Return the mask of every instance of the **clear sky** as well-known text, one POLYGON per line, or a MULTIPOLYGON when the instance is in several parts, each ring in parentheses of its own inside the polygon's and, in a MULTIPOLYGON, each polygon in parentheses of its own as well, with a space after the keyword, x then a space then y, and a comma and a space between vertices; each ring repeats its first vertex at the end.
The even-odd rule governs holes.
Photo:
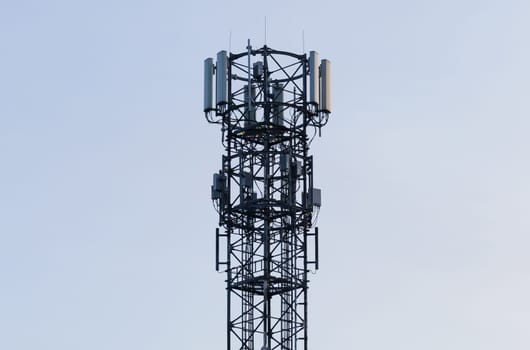
POLYGON ((321 271, 311 277, 309 326, 310 349, 415 350, 528 350, 530 346, 530 20, 530 4, 527 0, 363 1, 46 1, 4 0, 0 2, 0 350, 114 350, 225 349, 225 301, 224 276, 214 271, 214 231, 217 216, 209 200, 211 174, 219 168, 222 151, 218 127, 206 124, 202 112, 202 61, 228 46, 231 33, 233 51, 243 51, 248 37, 256 47, 264 44, 264 16, 267 20, 267 45, 301 53, 304 30, 306 51, 315 50, 332 61, 333 115, 321 138, 313 143, 316 183, 324 190, 320 220, 321 271))

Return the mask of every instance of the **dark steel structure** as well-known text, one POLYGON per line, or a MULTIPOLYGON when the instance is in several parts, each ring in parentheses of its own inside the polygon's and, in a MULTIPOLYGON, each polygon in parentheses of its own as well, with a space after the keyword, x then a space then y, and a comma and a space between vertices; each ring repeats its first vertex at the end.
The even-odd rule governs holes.
POLYGON ((318 269, 318 229, 314 225, 321 203, 320 190, 313 186, 313 158, 309 153, 310 144, 316 134, 328 121, 330 110, 329 72, 330 64, 328 60, 318 61, 318 54, 313 51, 308 55, 275 50, 266 46, 254 50, 248 42, 247 51, 239 53, 218 52, 215 65, 211 57, 204 61, 204 112, 209 123, 220 124, 225 152, 222 158, 222 168, 213 176, 212 199, 219 214, 219 225, 223 230, 216 229, 216 270, 225 270, 227 278, 227 350, 292 349, 308 350, 308 339, 308 273, 311 268, 318 269))

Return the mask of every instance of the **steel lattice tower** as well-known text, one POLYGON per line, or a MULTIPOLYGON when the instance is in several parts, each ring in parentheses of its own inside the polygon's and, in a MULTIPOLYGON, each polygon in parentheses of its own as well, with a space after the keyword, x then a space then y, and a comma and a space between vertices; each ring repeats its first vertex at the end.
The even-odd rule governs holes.
POLYGON ((318 270, 318 228, 313 226, 321 204, 320 190, 313 186, 313 159, 308 150, 313 138, 328 121, 330 110, 330 64, 328 60, 318 61, 318 54, 313 51, 308 55, 275 50, 265 46, 254 50, 248 42, 247 52, 237 53, 218 52, 215 65, 212 57, 204 61, 204 112, 209 123, 221 124, 222 140, 225 151, 222 160, 222 168, 213 176, 212 199, 219 214, 219 225, 223 230, 216 229, 216 269, 223 267, 227 277, 227 350, 279 349, 283 350, 308 349, 307 307, 308 273, 311 267, 318 270))

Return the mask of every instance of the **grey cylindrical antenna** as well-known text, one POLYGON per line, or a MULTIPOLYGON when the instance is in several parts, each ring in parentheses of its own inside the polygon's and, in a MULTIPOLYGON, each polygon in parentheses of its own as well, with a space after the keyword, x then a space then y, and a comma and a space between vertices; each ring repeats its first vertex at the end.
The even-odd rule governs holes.
POLYGON ((330 61, 326 59, 322 59, 320 67, 321 83, 321 99, 320 110, 327 113, 331 113, 331 105, 330 82, 330 61))
POLYGON ((244 100, 246 121, 250 122, 254 122, 256 119, 256 113, 254 105, 255 101, 256 93, 256 88, 253 84, 250 89, 248 87, 248 85, 244 85, 244 100), (250 99, 249 96, 249 91, 250 90, 250 99))
POLYGON ((204 62, 204 103, 203 108, 205 113, 209 111, 214 110, 213 101, 213 79, 214 69, 213 58, 207 58, 204 62))
POLYGON ((311 50, 309 60, 309 81, 310 79, 309 86, 309 103, 315 105, 319 105, 319 81, 318 52, 311 50))
POLYGON ((282 125, 284 120, 283 115, 283 101, 284 103, 283 94, 283 87, 282 85, 277 83, 273 85, 273 104, 274 102, 273 109, 273 123, 278 125, 282 125))
POLYGON ((228 88, 227 84, 228 80, 227 78, 228 72, 228 63, 227 52, 223 50, 217 54, 216 77, 216 104, 219 105, 228 104, 228 88))

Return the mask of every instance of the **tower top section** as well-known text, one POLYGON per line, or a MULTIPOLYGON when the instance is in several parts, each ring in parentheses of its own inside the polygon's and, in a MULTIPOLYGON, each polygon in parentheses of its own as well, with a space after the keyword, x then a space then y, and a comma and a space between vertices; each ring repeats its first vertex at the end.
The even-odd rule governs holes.
POLYGON ((230 124, 234 127, 242 129, 255 128, 300 128, 311 126, 319 129, 327 124, 331 110, 331 62, 326 59, 319 59, 319 54, 315 51, 300 54, 278 50, 265 46, 256 49, 252 48, 249 40, 246 52, 230 53, 224 50, 218 52, 215 58, 204 59, 204 99, 203 110, 209 123, 230 124))

